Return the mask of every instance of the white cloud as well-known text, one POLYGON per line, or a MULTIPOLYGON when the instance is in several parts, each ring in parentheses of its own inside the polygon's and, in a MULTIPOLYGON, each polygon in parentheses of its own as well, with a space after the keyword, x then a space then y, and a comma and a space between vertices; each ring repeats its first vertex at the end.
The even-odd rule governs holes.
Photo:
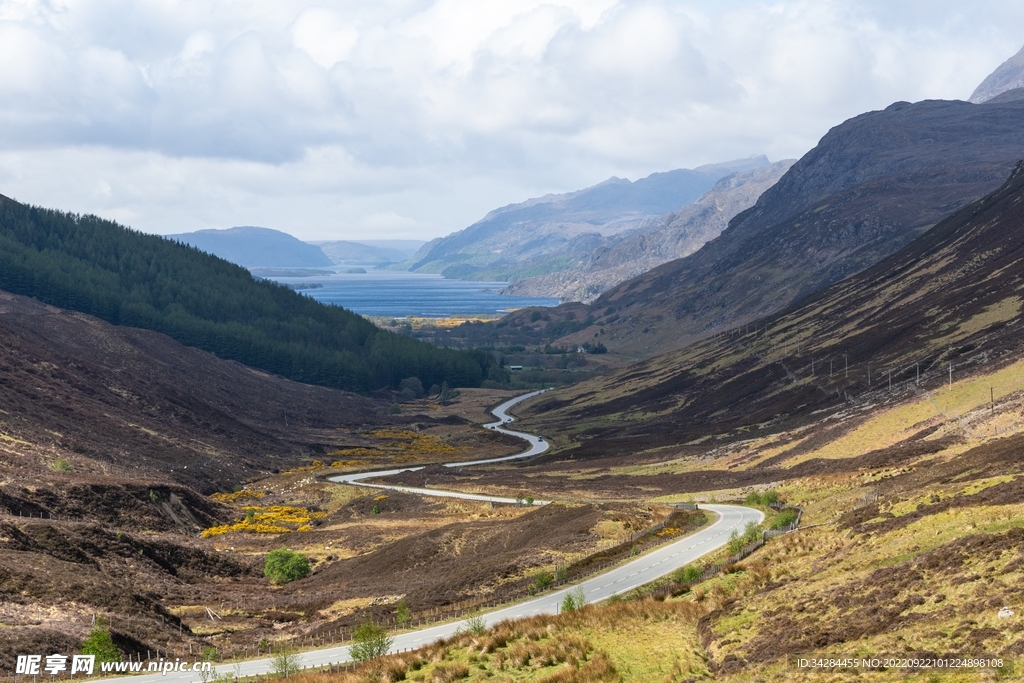
POLYGON ((0 0, 0 192, 34 203, 113 217, 146 231, 169 232, 244 224, 269 225, 309 238, 433 237, 466 226, 496 206, 550 191, 574 190, 613 175, 629 177, 759 153, 775 158, 800 155, 841 120, 899 99, 966 98, 978 82, 1024 42, 1024 7, 1014 0, 961 1, 715 0, 417 0, 207 3, 196 0, 0 0))

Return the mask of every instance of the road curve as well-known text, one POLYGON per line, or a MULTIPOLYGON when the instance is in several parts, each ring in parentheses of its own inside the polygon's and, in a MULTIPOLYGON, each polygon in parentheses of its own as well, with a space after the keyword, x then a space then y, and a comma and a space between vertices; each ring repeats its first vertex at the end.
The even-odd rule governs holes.
MULTIPOLYGON (((547 614, 556 614, 566 594, 581 586, 588 602, 597 602, 646 584, 724 546, 734 530, 741 534, 749 522, 760 523, 765 515, 757 510, 740 506, 703 504, 701 508, 715 513, 719 518, 710 525, 693 534, 667 544, 627 563, 574 585, 481 615, 489 626, 504 620, 547 614)), ((515 404, 543 392, 537 391, 507 401, 492 411, 499 420, 486 426, 531 442, 528 450, 514 456, 445 465, 455 467, 492 463, 528 457, 548 450, 547 443, 539 437, 506 429, 501 426, 514 420, 505 412, 515 404)), ((503 502, 516 502, 516 500, 409 487, 387 486, 365 483, 362 479, 421 469, 417 467, 340 476, 330 479, 343 483, 434 495, 503 502)), ((452 622, 395 635, 392 651, 414 649, 455 634, 458 629, 465 628, 465 622, 452 622)), ((299 667, 312 667, 351 661, 348 645, 303 652, 299 656, 299 667)), ((264 675, 271 672, 272 658, 265 658, 217 666, 216 673, 228 676, 245 676, 264 675)), ((196 672, 170 672, 166 675, 142 674, 130 676, 131 681, 141 683, 189 683, 202 680, 196 672)))
MULTIPOLYGON (((516 504, 518 499, 503 497, 397 485, 371 483, 366 480, 390 476, 404 472, 411 472, 423 469, 424 466, 411 467, 338 475, 329 478, 333 482, 430 496, 456 498, 477 501, 516 504)), ((537 390, 508 400, 491 411, 499 421, 483 425, 487 428, 528 441, 529 447, 523 452, 508 456, 464 462, 447 463, 444 467, 457 468, 496 463, 526 458, 545 452, 548 448, 548 444, 542 437, 508 429, 503 426, 510 423, 515 419, 506 412, 519 403, 541 394, 548 390, 537 390)), ((534 505, 542 505, 551 502, 534 500, 534 505)))

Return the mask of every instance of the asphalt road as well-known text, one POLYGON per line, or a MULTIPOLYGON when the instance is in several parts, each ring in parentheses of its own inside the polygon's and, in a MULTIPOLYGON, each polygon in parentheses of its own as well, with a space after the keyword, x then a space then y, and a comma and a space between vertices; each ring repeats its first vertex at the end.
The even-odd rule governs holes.
MULTIPOLYGON (((478 501, 516 504, 518 500, 511 498, 434 489, 370 483, 368 480, 391 476, 403 472, 419 471, 423 466, 364 472, 340 475, 329 478, 334 482, 431 496, 457 498, 478 501)), ((457 468, 497 463, 530 457, 545 452, 549 447, 542 437, 508 429, 503 426, 515 421, 507 411, 517 404, 548 390, 539 390, 516 397, 503 403, 491 411, 499 421, 486 424, 486 428, 523 439, 528 442, 529 447, 521 453, 504 457, 446 464, 446 467, 457 468)), ((534 500, 534 505, 542 505, 551 502, 534 500)))
MULTIPOLYGON (((733 530, 742 533, 747 523, 763 521, 764 515, 760 511, 738 506, 702 504, 700 508, 714 512, 719 517, 712 524, 694 534, 669 543, 634 560, 577 584, 481 615, 489 626, 504 620, 544 614, 556 614, 566 594, 581 586, 588 602, 597 602, 646 584, 692 562, 726 544, 733 530)), ((507 401, 493 411, 499 421, 487 426, 525 439, 530 442, 530 448, 522 453, 501 458, 447 465, 458 467, 491 463, 527 457, 544 452, 549 447, 540 437, 506 429, 500 426, 513 421, 506 411, 517 403, 543 392, 537 391, 507 401)), ((516 502, 512 499, 415 488, 370 484, 361 480, 421 468, 408 468, 333 477, 332 480, 357 485, 487 501, 516 502)), ((454 634, 466 622, 452 622, 396 635, 392 651, 414 649, 454 634)), ((299 667, 311 667, 350 661, 349 647, 345 645, 305 652, 299 655, 299 667)), ((219 674, 247 676, 271 673, 272 658, 245 661, 239 664, 223 664, 215 669, 219 674)), ((197 672, 173 672, 166 675, 144 674, 129 676, 134 683, 187 683, 201 680, 197 672)), ((114 679, 86 679, 91 680, 118 680, 114 679)))

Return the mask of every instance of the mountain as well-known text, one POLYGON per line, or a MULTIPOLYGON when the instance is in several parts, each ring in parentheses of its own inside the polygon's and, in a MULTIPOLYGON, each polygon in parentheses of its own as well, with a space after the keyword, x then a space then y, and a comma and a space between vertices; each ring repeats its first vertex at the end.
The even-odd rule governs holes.
MULTIPOLYGON (((835 127, 749 209, 735 216, 721 235, 690 256, 663 265, 606 291, 592 304, 596 324, 566 338, 563 343, 583 343, 598 333, 608 349, 636 356, 652 356, 772 313, 811 293, 868 267, 904 246, 953 211, 997 188, 1024 153, 1024 100, 978 105, 956 101, 926 101, 915 104, 900 102, 880 111, 863 114, 835 127)), ((524 324, 521 314, 506 324, 524 324)))
POLYGON ((517 281, 504 290, 504 294, 534 296, 557 296, 563 301, 592 301, 604 291, 668 261, 687 256, 721 233, 734 216, 753 205, 760 195, 779 180, 796 160, 786 160, 725 176, 695 202, 646 223, 644 227, 623 235, 621 241, 611 246, 601 246, 568 268, 559 272, 517 281))
POLYGON ((326 306, 276 283, 255 280, 247 270, 175 241, 139 233, 93 216, 80 216, 27 206, 0 196, 0 289, 99 317, 109 322, 162 332, 180 342, 297 381, 363 392, 399 385, 402 379, 417 376, 423 384, 479 385, 493 361, 489 355, 442 349, 379 329, 365 319, 340 307, 326 306))
MULTIPOLYGON (((1001 188, 953 214, 894 254, 854 276, 833 285, 776 314, 735 327, 681 349, 550 394, 530 405, 529 427, 553 432, 571 426, 580 447, 566 452, 580 458, 676 445, 711 434, 724 435, 744 425, 798 425, 816 412, 852 411, 915 394, 919 386, 943 385, 951 368, 956 377, 1018 361, 1024 354, 1024 212, 1024 164, 1019 163, 1001 188)), ((804 462, 801 471, 789 471, 784 479, 827 469, 827 462, 804 462)))
POLYGON ((78 477, 142 478, 187 485, 205 493, 230 489, 239 482, 304 463, 337 447, 335 427, 379 424, 377 413, 387 408, 385 400, 289 381, 175 342, 166 335, 132 327, 112 325, 92 316, 46 305, 36 300, 0 291, 0 343, 4 350, 0 371, 0 431, 6 444, 0 480, 15 474, 24 482, 35 464, 64 458, 73 464, 78 477))
POLYGON ((617 243, 630 230, 643 229, 651 220, 695 201, 725 175, 770 165, 764 156, 655 174, 634 182, 613 177, 597 185, 573 193, 545 196, 492 211, 480 221, 456 233, 429 242, 402 266, 414 271, 438 273, 451 278, 494 280, 516 280, 565 270, 580 258, 586 258, 596 249, 617 243))
POLYGON ((213 229, 170 235, 166 237, 189 245, 246 268, 289 267, 315 268, 333 266, 334 262, 319 247, 302 241, 284 232, 260 227, 244 226, 221 230, 213 229))
POLYGON ((426 242, 419 240, 369 240, 361 242, 343 241, 324 241, 311 243, 321 249, 335 265, 358 265, 387 264, 404 261, 412 257, 426 242))
POLYGON ((972 94, 968 101, 976 104, 989 101, 1007 91, 1024 87, 1024 47, 1018 53, 1002 64, 979 85, 972 94))

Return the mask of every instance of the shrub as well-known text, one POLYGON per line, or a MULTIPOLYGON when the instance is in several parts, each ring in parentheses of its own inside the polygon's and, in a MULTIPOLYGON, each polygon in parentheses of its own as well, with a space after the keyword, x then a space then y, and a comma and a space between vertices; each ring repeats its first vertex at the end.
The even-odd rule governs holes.
POLYGON ((422 383, 420 379, 416 377, 409 377, 401 381, 399 385, 400 393, 404 399, 411 400, 420 398, 424 395, 424 391, 422 383))
POLYGON ((274 584, 282 585, 309 575, 311 570, 309 560, 304 555, 284 548, 280 548, 267 554, 265 562, 264 573, 274 584))
POLYGON ((703 572, 703 568, 695 564, 690 564, 676 571, 673 575, 674 580, 680 583, 691 584, 699 580, 703 572))
POLYGON ((744 531, 743 538, 747 544, 756 542, 761 536, 761 529, 759 524, 752 521, 747 523, 744 531))
POLYGON ((773 489, 766 492, 761 496, 762 504, 767 506, 768 505, 777 504, 779 501, 779 497, 777 491, 773 489))
POLYGON ((750 492, 746 497, 744 501, 746 505, 757 506, 762 505, 762 500, 761 495, 757 492, 750 492))
POLYGON ((404 626, 410 623, 412 619, 411 611, 404 599, 403 599, 396 605, 396 621, 399 625, 404 626))
POLYGON ((780 529, 789 525, 796 521, 797 517, 797 512, 791 509, 787 509, 782 511, 776 516, 771 525, 773 529, 780 529))
POLYGON ((483 635, 487 629, 486 619, 481 615, 477 615, 470 618, 465 621, 467 631, 477 636, 483 635))
POLYGON ((271 660, 271 670, 279 677, 288 678, 290 674, 295 673, 299 670, 300 659, 299 654, 292 649, 288 648, 282 648, 271 660))
POLYGON ((538 574, 533 583, 533 588, 537 590, 543 590, 549 587, 553 583, 554 579, 553 575, 550 573, 545 571, 538 574))
POLYGON ((734 529, 730 535, 727 547, 730 554, 735 554, 739 552, 744 548, 744 540, 739 536, 738 532, 734 529))
POLYGON ((98 621, 96 626, 91 630, 89 635, 83 643, 80 649, 80 653, 86 655, 95 655, 97 662, 120 662, 122 657, 120 652, 114 644, 112 640, 108 629, 103 626, 102 621, 98 621))
POLYGON ((363 662, 378 658, 386 654, 392 646, 394 639, 388 635, 386 629, 372 621, 367 621, 357 628, 353 636, 354 643, 350 648, 350 654, 355 661, 363 662))
POLYGON ((456 398, 460 395, 460 391, 457 389, 451 389, 447 381, 444 381, 440 389, 439 400, 443 402, 456 398))
POLYGON ((391 405, 388 412, 393 415, 400 414, 402 413, 402 409, 400 405, 396 402, 391 405))
POLYGON ((63 458, 59 458, 52 463, 51 463, 50 467, 52 471, 62 473, 68 473, 72 471, 72 468, 70 463, 67 459, 63 458))
POLYGON ((561 609, 562 613, 575 611, 586 605, 586 598, 582 586, 578 586, 566 594, 562 602, 561 609))

